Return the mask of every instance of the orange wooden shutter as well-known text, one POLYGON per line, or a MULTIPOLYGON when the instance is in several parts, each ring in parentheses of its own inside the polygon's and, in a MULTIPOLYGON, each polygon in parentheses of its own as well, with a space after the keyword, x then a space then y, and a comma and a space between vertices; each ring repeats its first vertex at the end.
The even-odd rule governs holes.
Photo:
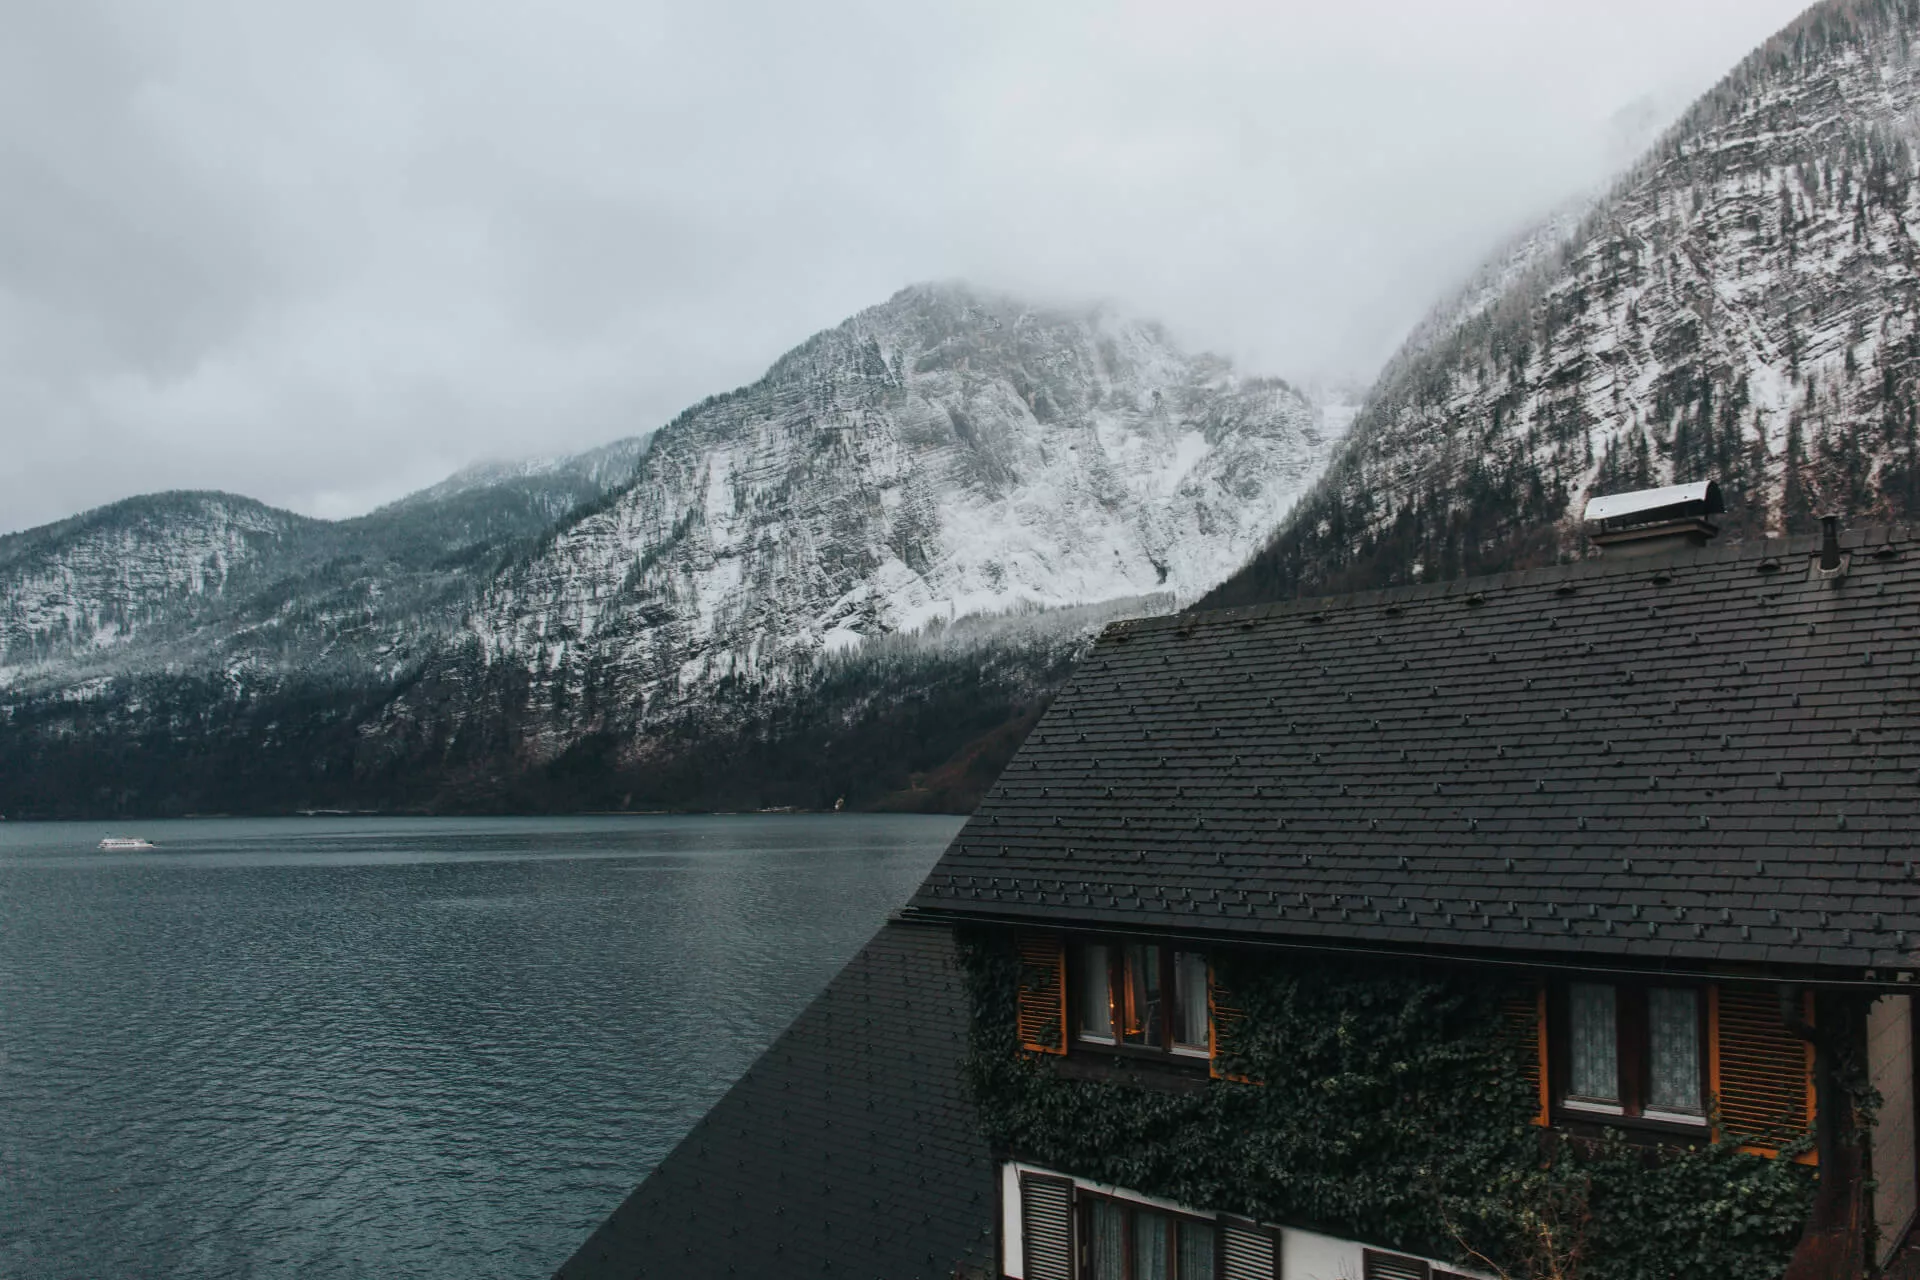
POLYGON ((1211 1052, 1208 1069, 1212 1078, 1230 1080, 1242 1083, 1253 1083, 1250 1077, 1225 1070, 1222 1064, 1222 1053, 1233 1053, 1235 1046, 1235 1037, 1245 1023, 1245 1014, 1233 1001, 1231 994, 1221 986, 1213 966, 1209 962, 1208 975, 1211 1052))
POLYGON ((1058 1055, 1067 1053, 1065 950, 1060 938, 1049 935, 1027 934, 1021 936, 1018 945, 1021 973, 1018 994, 1017 1028, 1020 1046, 1027 1051, 1058 1055))
POLYGON ((1537 1109, 1530 1118, 1530 1123, 1542 1126, 1549 1124, 1549 1081, 1547 1057, 1546 1010, 1545 985, 1537 980, 1517 986, 1503 1003, 1503 1021, 1522 1054, 1522 1071, 1537 1101, 1537 1109))
MULTIPOLYGON (((1710 987, 1708 999, 1710 1086, 1717 1105, 1719 1123, 1733 1135, 1754 1140, 1745 1150, 1770 1157, 1810 1131, 1815 1110, 1813 1045, 1788 1031, 1781 1017, 1778 994, 1770 988, 1710 987)), ((1813 1016, 1812 995, 1806 995, 1803 1016, 1810 1024, 1813 1016)), ((1818 1162, 1812 1152, 1798 1158, 1807 1164, 1818 1162)))

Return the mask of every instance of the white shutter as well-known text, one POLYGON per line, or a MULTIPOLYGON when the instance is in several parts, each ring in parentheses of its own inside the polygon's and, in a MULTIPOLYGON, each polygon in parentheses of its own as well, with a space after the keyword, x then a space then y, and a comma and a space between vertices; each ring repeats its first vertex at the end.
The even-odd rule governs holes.
POLYGON ((1021 1232, 1025 1280, 1073 1280, 1073 1211, 1072 1184, 1066 1180, 1025 1175, 1021 1179, 1021 1232))
POLYGON ((1219 1224, 1221 1233, 1222 1280, 1275 1280, 1278 1275, 1278 1259, 1274 1234, 1266 1229, 1223 1221, 1219 1224))
POLYGON ((1430 1280, 1430 1269, 1427 1263, 1419 1259, 1368 1250, 1363 1253, 1363 1266, 1364 1280, 1430 1280))

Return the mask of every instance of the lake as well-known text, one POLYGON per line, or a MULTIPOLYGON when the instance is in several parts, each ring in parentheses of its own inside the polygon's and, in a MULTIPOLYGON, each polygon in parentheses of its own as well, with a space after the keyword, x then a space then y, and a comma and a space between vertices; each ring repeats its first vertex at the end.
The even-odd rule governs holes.
POLYGON ((482 820, 312 818, 83 825, 0 822, 0 1275, 65 1280, 100 1277, 547 1277, 908 896, 960 824, 957 818, 783 815, 482 820), (104 833, 146 836, 157 849, 123 855, 94 849, 104 833))

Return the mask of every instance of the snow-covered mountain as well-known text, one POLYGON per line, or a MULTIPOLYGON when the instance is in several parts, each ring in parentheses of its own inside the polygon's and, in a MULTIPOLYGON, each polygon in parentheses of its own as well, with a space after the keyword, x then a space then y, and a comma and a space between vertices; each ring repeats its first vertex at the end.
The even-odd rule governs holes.
POLYGON ((1916 430, 1920 305, 1914 146, 1920 100, 1915 61, 1920 9, 1912 0, 1827 0, 1766 43, 1699 102, 1556 249, 1517 272, 1491 272, 1505 287, 1425 329, 1381 378, 1332 467, 1271 547, 1211 598, 1223 603, 1456 574, 1584 553, 1576 523, 1587 494, 1713 475, 1729 492, 1729 536, 1806 525, 1817 509, 1860 519, 1912 516, 1920 507, 1916 430))
POLYGON ((481 585, 503 560, 530 545, 566 515, 630 479, 645 442, 637 437, 572 457, 524 465, 475 469, 362 517, 334 522, 307 518, 239 496, 215 492, 173 492, 131 498, 48 525, 0 538, 0 687, 26 682, 43 689, 151 669, 249 671, 269 676, 324 663, 346 678, 377 669, 398 647, 419 651, 458 624, 481 585))
POLYGON ((481 463, 466 467, 441 482, 400 499, 346 524, 373 532, 402 528, 452 551, 476 544, 491 544, 544 533, 575 510, 629 483, 645 454, 651 433, 630 437, 577 454, 481 463))
MULTIPOLYGON (((0 801, 5 807, 9 729, 45 779, 45 744, 132 738, 185 723, 214 753, 239 752, 298 800, 331 806, 460 792, 460 804, 607 804, 611 779, 644 772, 651 787, 716 742, 761 742, 765 769, 790 769, 765 743, 804 724, 816 756, 856 740, 891 771, 916 752, 925 767, 1016 720, 1061 677, 1085 629, 1119 612, 1169 609, 1217 584, 1258 547, 1322 468, 1340 425, 1283 381, 1239 376, 1222 359, 1183 352, 1160 328, 1098 309, 1045 309, 951 285, 913 287, 791 350, 759 381, 691 408, 648 439, 553 463, 476 469, 352 522, 309 521, 220 494, 142 498, 0 542, 0 801), (562 799, 527 778, 577 777, 586 768, 599 781, 562 799)), ((212 766, 191 807, 238 809, 212 766)))
POLYGON ((227 593, 281 578, 309 562, 325 543, 325 524, 222 493, 171 493, 130 500, 19 534, 0 536, 0 681, 7 670, 43 665, 63 657, 81 657, 143 641, 154 631, 176 628, 210 611, 227 593))
POLYGON ((1284 382, 1239 377, 1220 359, 1182 353, 1159 328, 1096 311, 1044 311, 951 285, 910 288, 789 352, 757 383, 694 408, 658 433, 632 484, 603 508, 559 530, 536 558, 493 582, 467 625, 488 660, 527 665, 537 680, 563 668, 596 670, 631 700, 696 702, 719 679, 780 683, 827 653, 879 636, 976 614, 1086 604, 1160 592, 1188 601, 1217 583, 1259 546, 1322 466, 1331 439, 1316 408, 1284 382))

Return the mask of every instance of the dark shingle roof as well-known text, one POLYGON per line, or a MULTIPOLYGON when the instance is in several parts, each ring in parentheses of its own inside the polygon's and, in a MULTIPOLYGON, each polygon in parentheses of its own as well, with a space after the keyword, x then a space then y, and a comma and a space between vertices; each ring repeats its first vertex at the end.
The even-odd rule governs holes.
POLYGON ((822 1275, 897 1280, 953 1276, 957 1261, 994 1259, 994 1171, 960 1075, 967 1042, 967 1006, 950 930, 895 922, 884 928, 556 1274, 566 1280, 822 1275))
POLYGON ((913 899, 915 910, 1227 932, 1310 942, 1830 969, 1913 969, 1920 938, 1920 885, 1910 864, 1920 815, 1920 714, 1916 714, 1916 627, 1920 625, 1920 535, 1905 529, 1849 535, 1850 569, 1838 583, 1816 575, 1817 539, 1728 546, 1657 559, 1604 559, 1494 578, 1125 624, 1109 629, 913 899))

